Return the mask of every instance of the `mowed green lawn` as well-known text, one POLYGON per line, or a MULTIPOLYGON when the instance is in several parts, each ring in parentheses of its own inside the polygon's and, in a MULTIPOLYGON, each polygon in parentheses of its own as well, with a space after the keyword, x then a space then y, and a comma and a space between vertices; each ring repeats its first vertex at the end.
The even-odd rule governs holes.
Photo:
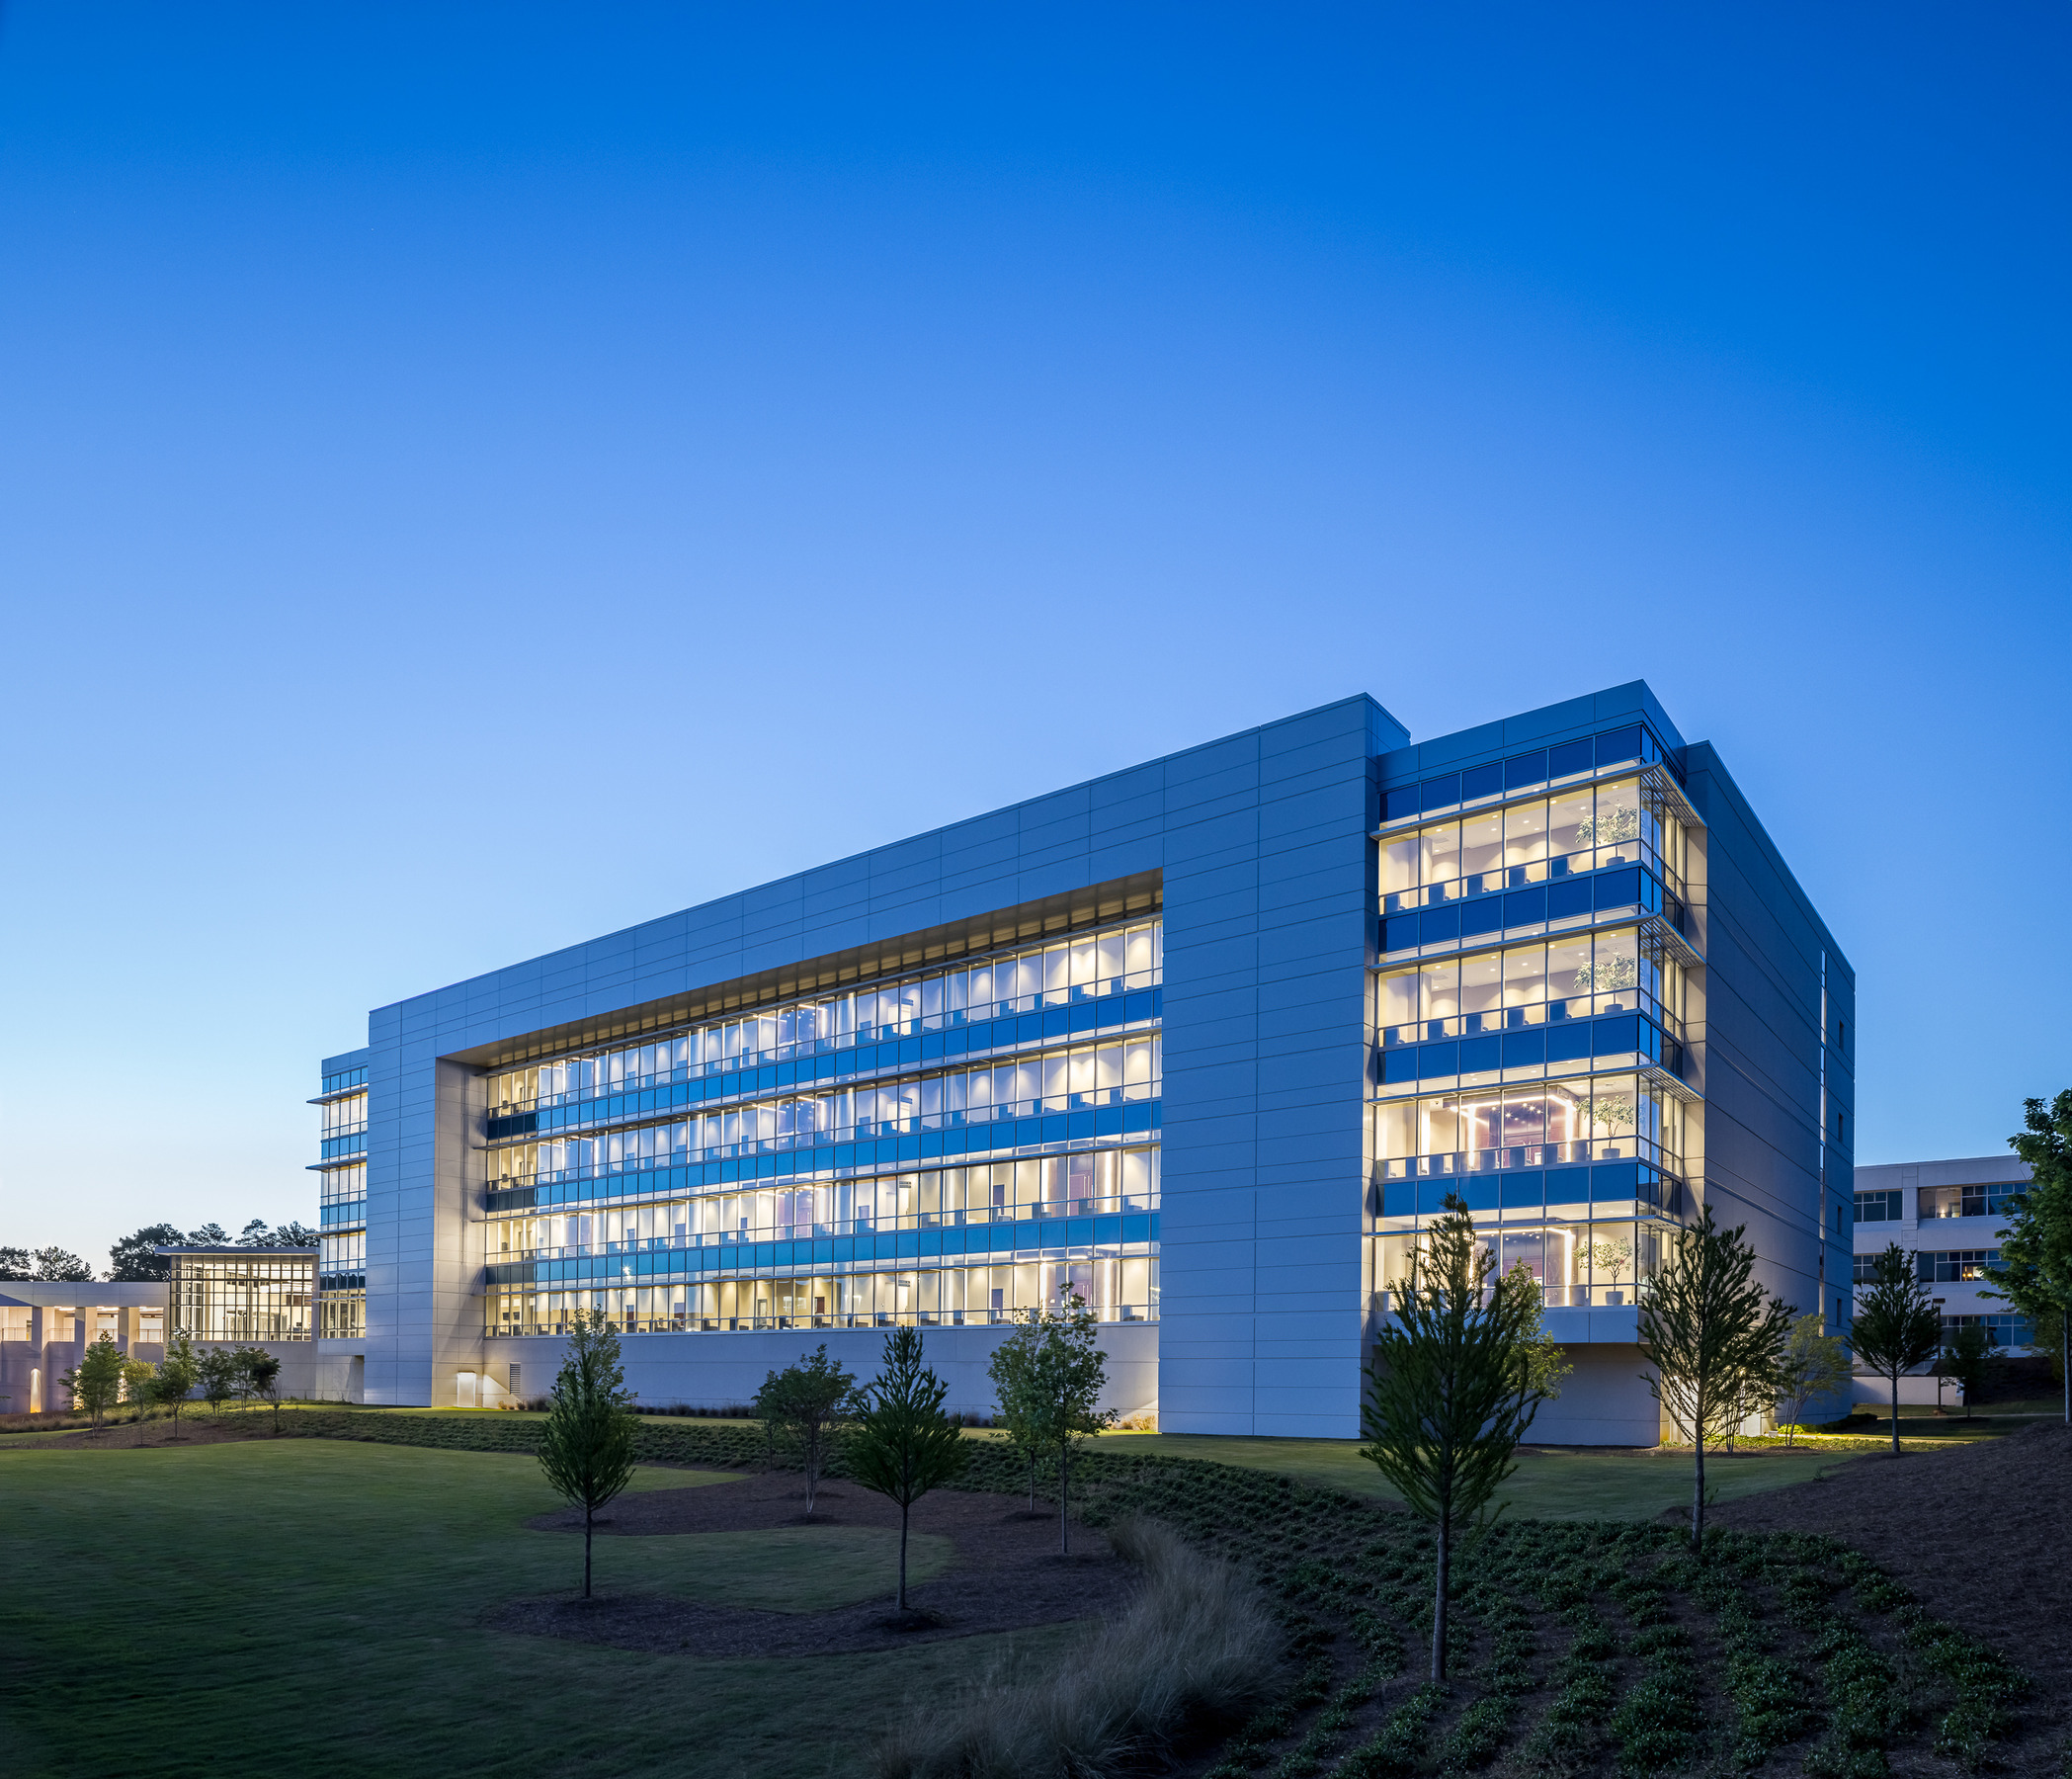
MULTIPOLYGON (((175 1450, 5 1449, 0 1459, 0 1770, 11 1779, 75 1779, 79 1774, 630 1775, 697 1772, 717 1779, 817 1779, 863 1771, 870 1733, 907 1697, 953 1687, 1001 1653, 1004 1637, 925 1645, 912 1651, 781 1661, 716 1661, 604 1649, 486 1630, 480 1617, 503 1599, 574 1591, 580 1584, 581 1537, 524 1530, 524 1520, 557 1505, 532 1458, 294 1438, 175 1450)), ((810 1610, 890 1593, 896 1534, 834 1527, 596 1541, 599 1588, 669 1593, 765 1609, 810 1610)), ((646 1468, 634 1486, 727 1485, 723 1479, 646 1468)), ((1018 1635, 1014 1648, 1036 1657, 1073 1634, 1064 1627, 1018 1635)), ((922 1575, 942 1567, 948 1543, 924 1536, 913 1553, 922 1575)))
MULTIPOLYGON (((1584 1519, 1647 1519, 1667 1509, 1690 1505, 1694 1462, 1689 1451, 1521 1451, 1516 1472, 1497 1492, 1508 1518, 1584 1519)), ((1398 1498, 1372 1464, 1359 1456, 1359 1442, 1169 1434, 1117 1434, 1103 1436, 1102 1450, 1137 1449, 1280 1473, 1303 1481, 1388 1500, 1398 1498)), ((1715 1500, 1728 1500, 1802 1481, 1847 1461, 1848 1453, 1766 1449, 1730 1455, 1707 1452, 1706 1482, 1715 1500)))

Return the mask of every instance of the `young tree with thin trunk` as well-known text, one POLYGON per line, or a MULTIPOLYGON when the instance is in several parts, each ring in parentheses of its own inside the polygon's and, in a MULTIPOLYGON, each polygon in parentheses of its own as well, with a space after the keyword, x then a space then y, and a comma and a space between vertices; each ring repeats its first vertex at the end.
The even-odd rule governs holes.
POLYGON ((1043 1336, 1042 1311, 1033 1309, 1018 1313, 1014 1324, 989 1361, 988 1374, 996 1388, 996 1416, 1026 1467, 1029 1490, 1029 1514, 1036 1515, 1037 1468, 1047 1449, 1037 1367, 1043 1336))
POLYGON ((1973 1415, 1975 1394, 1985 1387, 1997 1368, 1998 1356, 1990 1332, 1976 1321, 1951 1329, 1943 1344, 1939 1360, 1939 1378, 1956 1382, 1964 1397, 1964 1419, 1969 1420, 1973 1415))
POLYGON ((1816 1312, 1795 1318, 1781 1357, 1778 1378, 1778 1398, 1791 1407, 1786 1444, 1793 1444, 1808 1402, 1845 1386, 1852 1375, 1847 1345, 1840 1337, 1823 1333, 1823 1317, 1816 1312))
POLYGON ((857 1380, 841 1363, 830 1360, 823 1342, 813 1353, 781 1372, 772 1370, 754 1398, 755 1408, 774 1444, 781 1436, 798 1455, 804 1475, 805 1518, 814 1512, 818 1482, 846 1429, 853 1423, 857 1410, 857 1380))
POLYGON ((917 1327, 899 1325, 886 1336, 881 1373, 865 1389, 866 1402, 847 1450, 849 1472, 859 1483, 898 1504, 901 1519, 896 1608, 903 1613, 907 1607, 907 1566, 910 1511, 913 1502, 961 1472, 968 1452, 959 1427, 942 1408, 948 1386, 923 1361, 922 1337, 917 1327))
POLYGON ((1113 1424, 1116 1413, 1096 1407, 1106 1384, 1105 1357, 1098 1344, 1097 1319, 1077 1293, 1068 1293, 1058 1311, 1044 1313, 1031 1386, 1037 1421, 1047 1452, 1055 1454, 1060 1483, 1059 1516, 1062 1554, 1069 1555, 1069 1469, 1076 1442, 1113 1424))
POLYGON ((168 1339, 165 1356, 156 1367, 150 1388, 151 1399, 170 1408, 174 1420, 172 1439, 179 1440, 179 1414, 200 1380, 200 1361, 190 1337, 185 1331, 176 1330, 168 1339))
POLYGON ((1875 1259, 1871 1288, 1858 1295, 1852 1330, 1856 1358, 1889 1383, 1892 1455, 1900 1454, 1898 1379, 1937 1356, 1942 1340, 1941 1316, 1918 1280, 1912 1258, 1891 1242, 1875 1259))
POLYGON ((1393 1318, 1377 1329, 1363 1414, 1364 1456, 1375 1464, 1413 1511, 1434 1525, 1437 1541, 1431 1679, 1444 1681, 1450 1565, 1455 1542, 1462 1534, 1490 1523, 1487 1507, 1497 1486, 1515 1468, 1514 1452, 1547 1391, 1535 1377, 1532 1348, 1539 1326, 1539 1295, 1527 1273, 1495 1277, 1488 1247, 1478 1239, 1464 1201, 1449 1193, 1445 1214, 1429 1228, 1408 1279, 1389 1281, 1393 1318))
MULTIPOLYGON (((273 1358, 265 1349, 249 1345, 240 1345, 231 1352, 237 1368, 236 1393, 241 1402, 248 1408, 253 1398, 264 1394, 258 1381, 266 1362, 273 1358)), ((274 1360, 274 1373, 278 1376, 279 1362, 274 1360)))
POLYGON ((270 1401, 273 1408, 273 1435, 279 1436, 280 1381, 283 1365, 282 1358, 262 1348, 241 1349, 246 1382, 252 1394, 270 1401))
POLYGON ((138 1405, 140 1422, 144 1417, 144 1410, 153 1400, 152 1387, 155 1377, 155 1369, 150 1363, 134 1358, 124 1358, 122 1369, 123 1385, 122 1399, 138 1405))
POLYGON ((1766 1389, 1774 1402, 1781 1358, 1795 1312, 1753 1281, 1754 1250, 1744 1239, 1745 1226, 1721 1231, 1708 1204, 1699 1225, 1678 1231, 1671 1239, 1664 1265, 1639 1298, 1638 1330, 1641 1353, 1653 1369, 1642 1376, 1680 1435, 1692 1441, 1695 1465, 1691 1532, 1692 1550, 1702 1553, 1705 1499, 1704 1458, 1707 1437, 1766 1389))
POLYGON ((242 1366, 235 1353, 229 1349, 212 1346, 202 1352, 197 1363, 200 1384, 205 1398, 210 1404, 214 1419, 219 1422, 223 1403, 237 1393, 244 1374, 242 1366))
POLYGON ((577 1312, 564 1360, 553 1387, 547 1417, 543 1426, 539 1458, 548 1482, 566 1500, 584 1509, 584 1599, 592 1597, 592 1540, 596 1512, 625 1487, 634 1468, 633 1448, 637 1423, 629 1411, 618 1337, 602 1312, 577 1312))
POLYGON ((94 1429, 100 1430, 102 1415, 120 1399, 124 1378, 124 1358, 111 1335, 103 1334, 87 1347, 77 1367, 62 1374, 59 1379, 60 1386, 91 1415, 94 1429))
POLYGON ((2065 1089, 2047 1105, 2035 1097, 2025 1101, 2026 1131, 2008 1141, 2032 1174, 2029 1186, 2011 1202, 2009 1227, 1999 1231, 2001 1260, 1989 1273, 1999 1290, 1981 1294, 2007 1302, 2031 1318, 2038 1334, 2047 1337, 2054 1327, 2058 1369, 2063 1383, 2065 1423, 2072 1426, 2072 1089, 2065 1089))

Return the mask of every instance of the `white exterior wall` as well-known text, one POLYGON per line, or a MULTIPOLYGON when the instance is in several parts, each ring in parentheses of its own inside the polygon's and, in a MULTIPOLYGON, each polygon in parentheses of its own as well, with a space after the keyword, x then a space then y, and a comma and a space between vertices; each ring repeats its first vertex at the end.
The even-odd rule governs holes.
MULTIPOLYGON (((824 1343, 833 1358, 866 1382, 880 1370, 885 1335, 872 1329, 799 1329, 777 1331, 630 1335, 621 1340, 627 1385, 642 1405, 723 1407, 747 1403, 770 1372, 792 1364, 824 1343)), ((477 1343, 485 1362, 479 1375, 456 1363, 439 1383, 437 1405, 496 1405, 512 1389, 511 1367, 520 1368, 515 1395, 524 1399, 547 1395, 562 1360, 565 1342, 554 1337, 490 1338, 477 1343)), ((950 1386, 945 1407, 952 1412, 988 1416, 996 1410, 995 1390, 985 1368, 1009 1330, 1006 1326, 923 1328, 924 1358, 950 1386)), ((1100 1328, 1100 1344, 1108 1362, 1109 1386, 1101 1404, 1124 1415, 1154 1411, 1157 1398, 1158 1325, 1112 1323, 1100 1328)))
MULTIPOLYGON (((1858 1194, 1899 1190, 1902 1215, 1898 1222, 1857 1222, 1853 1228, 1854 1254, 1871 1255, 1896 1242, 1910 1257, 1919 1251, 1981 1250, 1998 1248, 2006 1216, 1920 1219, 1919 1192, 1948 1186, 2025 1182, 2031 1177, 2027 1166, 2012 1152, 2001 1155, 1858 1167, 1855 1186, 1858 1194)), ((1925 1287, 1946 1316, 2009 1313, 2011 1306, 1982 1295, 1992 1287, 1983 1283, 1944 1283, 1925 1287)), ((1933 1361, 1923 1374, 1928 1389, 1918 1400, 1936 1402, 1933 1361)), ((1953 1404, 1962 1398, 1952 1384, 1943 1398, 1953 1404)), ((1875 1396, 1856 1399, 1887 1400, 1875 1396)))

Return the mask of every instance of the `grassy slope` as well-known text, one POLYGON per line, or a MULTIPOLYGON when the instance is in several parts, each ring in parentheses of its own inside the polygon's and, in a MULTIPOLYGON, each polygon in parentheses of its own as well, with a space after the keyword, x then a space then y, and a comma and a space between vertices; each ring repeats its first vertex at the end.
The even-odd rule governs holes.
MULTIPOLYGON (((0 1595, 0 1769, 15 1779, 115 1771, 149 1776, 295 1770, 365 1774, 621 1774, 682 1770, 686 1749, 704 1749, 701 1770, 717 1775, 820 1776, 854 1769, 860 1734, 913 1689, 932 1689, 983 1662, 995 1639, 819 1660, 804 1687, 796 1663, 694 1661, 489 1633, 475 1621, 503 1598, 566 1590, 579 1570, 576 1539, 522 1530, 522 1521, 556 1504, 528 1457, 286 1439, 169 1451, 13 1449, 0 1454, 9 1574, 0 1595)), ((601 1583, 770 1605, 790 1573, 794 1608, 869 1595, 889 1573, 878 1538, 809 1533, 598 1541, 601 1583)), ((684 1485, 685 1473, 644 1471, 638 1486, 684 1485)), ((1053 1630, 1017 1639, 1025 1649, 1067 1635, 1053 1630)))
MULTIPOLYGON (((1688 1506, 1692 1483, 1692 1456, 1687 1450, 1648 1453, 1541 1451, 1521 1453, 1517 1472, 1497 1494, 1511 1515, 1538 1519, 1647 1519, 1667 1508, 1688 1506)), ((1272 1472, 1380 1499, 1396 1498, 1372 1465, 1360 1457, 1357 1442, 1238 1438, 1221 1436, 1118 1434, 1102 1440, 1102 1452, 1137 1449, 1272 1472)), ((1735 1455, 1707 1454, 1707 1481, 1717 1499, 1730 1499, 1802 1481, 1845 1460, 1834 1453, 1768 1451, 1735 1455)))

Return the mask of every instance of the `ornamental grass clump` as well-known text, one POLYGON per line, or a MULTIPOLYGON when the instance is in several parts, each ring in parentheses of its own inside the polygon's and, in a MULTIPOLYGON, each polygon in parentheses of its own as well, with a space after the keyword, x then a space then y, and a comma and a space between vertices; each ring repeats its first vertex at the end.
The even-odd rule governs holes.
POLYGON ((1191 1721, 1247 1713, 1268 1697, 1280 1676, 1285 1638, 1255 1585, 1234 1567, 1195 1551, 1165 1526, 1132 1518, 1116 1523, 1108 1535, 1118 1554, 1143 1569, 1143 1585, 1128 1609, 1092 1632, 1048 1678, 1035 1682, 996 1671, 953 1705, 921 1710, 886 1734, 873 1752, 879 1779, 1092 1779, 1159 1759, 1191 1721))

